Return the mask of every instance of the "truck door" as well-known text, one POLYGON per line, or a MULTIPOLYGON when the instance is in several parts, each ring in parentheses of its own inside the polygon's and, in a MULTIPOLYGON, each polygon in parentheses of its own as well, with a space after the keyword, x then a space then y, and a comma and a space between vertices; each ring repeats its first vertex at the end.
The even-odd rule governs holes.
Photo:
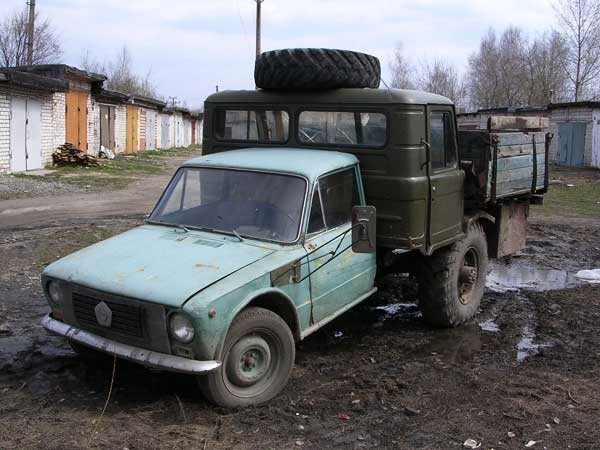
POLYGON ((430 165, 430 190, 429 239, 430 245, 441 244, 450 240, 462 231, 464 173, 459 165, 453 108, 449 106, 429 106, 429 121, 430 165))
POLYGON ((313 319, 315 323, 326 318, 357 299, 372 289, 376 269, 375 254, 355 254, 352 250, 352 236, 351 229, 352 207, 361 204, 364 197, 360 191, 360 179, 356 166, 321 177, 316 184, 313 193, 305 246, 308 253, 313 319))

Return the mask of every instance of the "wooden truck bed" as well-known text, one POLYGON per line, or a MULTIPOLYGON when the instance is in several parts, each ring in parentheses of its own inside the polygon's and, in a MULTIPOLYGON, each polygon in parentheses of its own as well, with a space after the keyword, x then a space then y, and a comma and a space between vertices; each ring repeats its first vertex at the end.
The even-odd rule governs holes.
POLYGON ((551 134, 544 132, 543 128, 501 129, 501 125, 514 127, 527 125, 527 121, 511 121, 505 116, 495 122, 493 116, 488 122, 488 130, 459 129, 459 144, 461 151, 461 161, 467 175, 465 187, 465 202, 468 207, 480 207, 494 204, 503 199, 531 194, 543 194, 548 188, 548 153, 551 134))

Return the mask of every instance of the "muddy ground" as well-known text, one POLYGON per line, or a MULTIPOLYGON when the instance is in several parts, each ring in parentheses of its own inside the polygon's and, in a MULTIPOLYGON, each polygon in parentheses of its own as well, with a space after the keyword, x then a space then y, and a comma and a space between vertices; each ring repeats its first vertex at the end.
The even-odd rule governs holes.
MULTIPOLYGON (((600 447, 600 287, 580 284, 573 276, 576 270, 600 267, 599 221, 592 219, 567 220, 537 217, 532 220, 528 248, 519 256, 494 265, 480 312, 473 323, 455 330, 434 330, 423 323, 415 303, 415 286, 402 276, 390 276, 381 283, 381 292, 298 344, 296 364, 285 392, 267 405, 237 411, 217 408, 203 401, 192 377, 154 372, 118 360, 112 398, 90 447, 110 449, 186 448, 211 449, 460 449, 471 438, 484 449, 519 449, 534 440, 533 449, 596 449, 600 447)), ((80 361, 61 338, 48 336, 38 324, 47 307, 39 286, 39 272, 50 262, 77 249, 139 224, 144 216, 120 213, 117 217, 78 218, 69 215, 41 224, 0 229, 0 448, 85 449, 107 396, 112 372, 112 359, 97 366, 80 361)))
MULTIPOLYGON (((532 223, 530 244, 523 256, 500 262, 490 276, 492 290, 487 290, 480 313, 472 324, 455 330, 433 330, 423 323, 414 302, 415 288, 400 276, 386 278, 379 294, 327 326, 299 345, 293 377, 282 395, 267 405, 235 412, 214 407, 203 401, 191 377, 151 372, 131 364, 117 362, 114 394, 93 442, 93 448, 205 448, 209 449, 354 448, 461 448, 466 439, 474 439, 486 449, 523 448, 528 441, 536 441, 534 448, 563 449, 599 448, 600 434, 597 424, 600 414, 600 288, 578 284, 571 274, 581 268, 597 267, 600 261, 596 221, 567 224, 538 219, 532 223), (527 279, 532 267, 536 267, 530 289, 555 288, 545 292, 526 289, 512 292, 493 292, 532 281, 527 279)), ((111 360, 103 365, 87 365, 78 359, 62 339, 47 336, 37 323, 47 309, 39 287, 39 272, 45 264, 74 250, 140 223, 141 217, 72 221, 47 227, 1 232, 3 270, 0 276, 0 394, 0 448, 85 448, 107 395, 112 369, 111 360)))

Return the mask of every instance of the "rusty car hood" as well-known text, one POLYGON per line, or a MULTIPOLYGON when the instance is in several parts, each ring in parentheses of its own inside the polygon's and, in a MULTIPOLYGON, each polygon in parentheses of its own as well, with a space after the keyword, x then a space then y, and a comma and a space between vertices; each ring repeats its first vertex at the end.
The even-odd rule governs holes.
POLYGON ((246 241, 240 242, 234 237, 204 232, 179 230, 175 228, 152 225, 144 225, 83 249, 57 261, 46 268, 43 275, 96 289, 133 298, 162 304, 172 307, 180 307, 192 295, 248 265, 273 253, 273 249, 246 241))

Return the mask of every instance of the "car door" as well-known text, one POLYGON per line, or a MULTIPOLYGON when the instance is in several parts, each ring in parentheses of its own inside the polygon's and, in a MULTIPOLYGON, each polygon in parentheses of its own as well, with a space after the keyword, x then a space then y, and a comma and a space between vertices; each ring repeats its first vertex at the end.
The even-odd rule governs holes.
POLYGON ((375 254, 355 254, 352 250, 352 236, 351 229, 352 207, 364 203, 364 195, 361 190, 360 177, 357 166, 326 174, 318 180, 314 187, 305 245, 310 273, 310 282, 314 324, 321 321, 357 299, 372 289, 375 272, 375 254))
POLYGON ((431 108, 429 112, 429 139, 431 155, 430 182, 431 198, 430 209, 429 236, 431 245, 441 244, 455 237, 462 229, 464 172, 459 168, 456 136, 452 108, 439 106, 431 108))

